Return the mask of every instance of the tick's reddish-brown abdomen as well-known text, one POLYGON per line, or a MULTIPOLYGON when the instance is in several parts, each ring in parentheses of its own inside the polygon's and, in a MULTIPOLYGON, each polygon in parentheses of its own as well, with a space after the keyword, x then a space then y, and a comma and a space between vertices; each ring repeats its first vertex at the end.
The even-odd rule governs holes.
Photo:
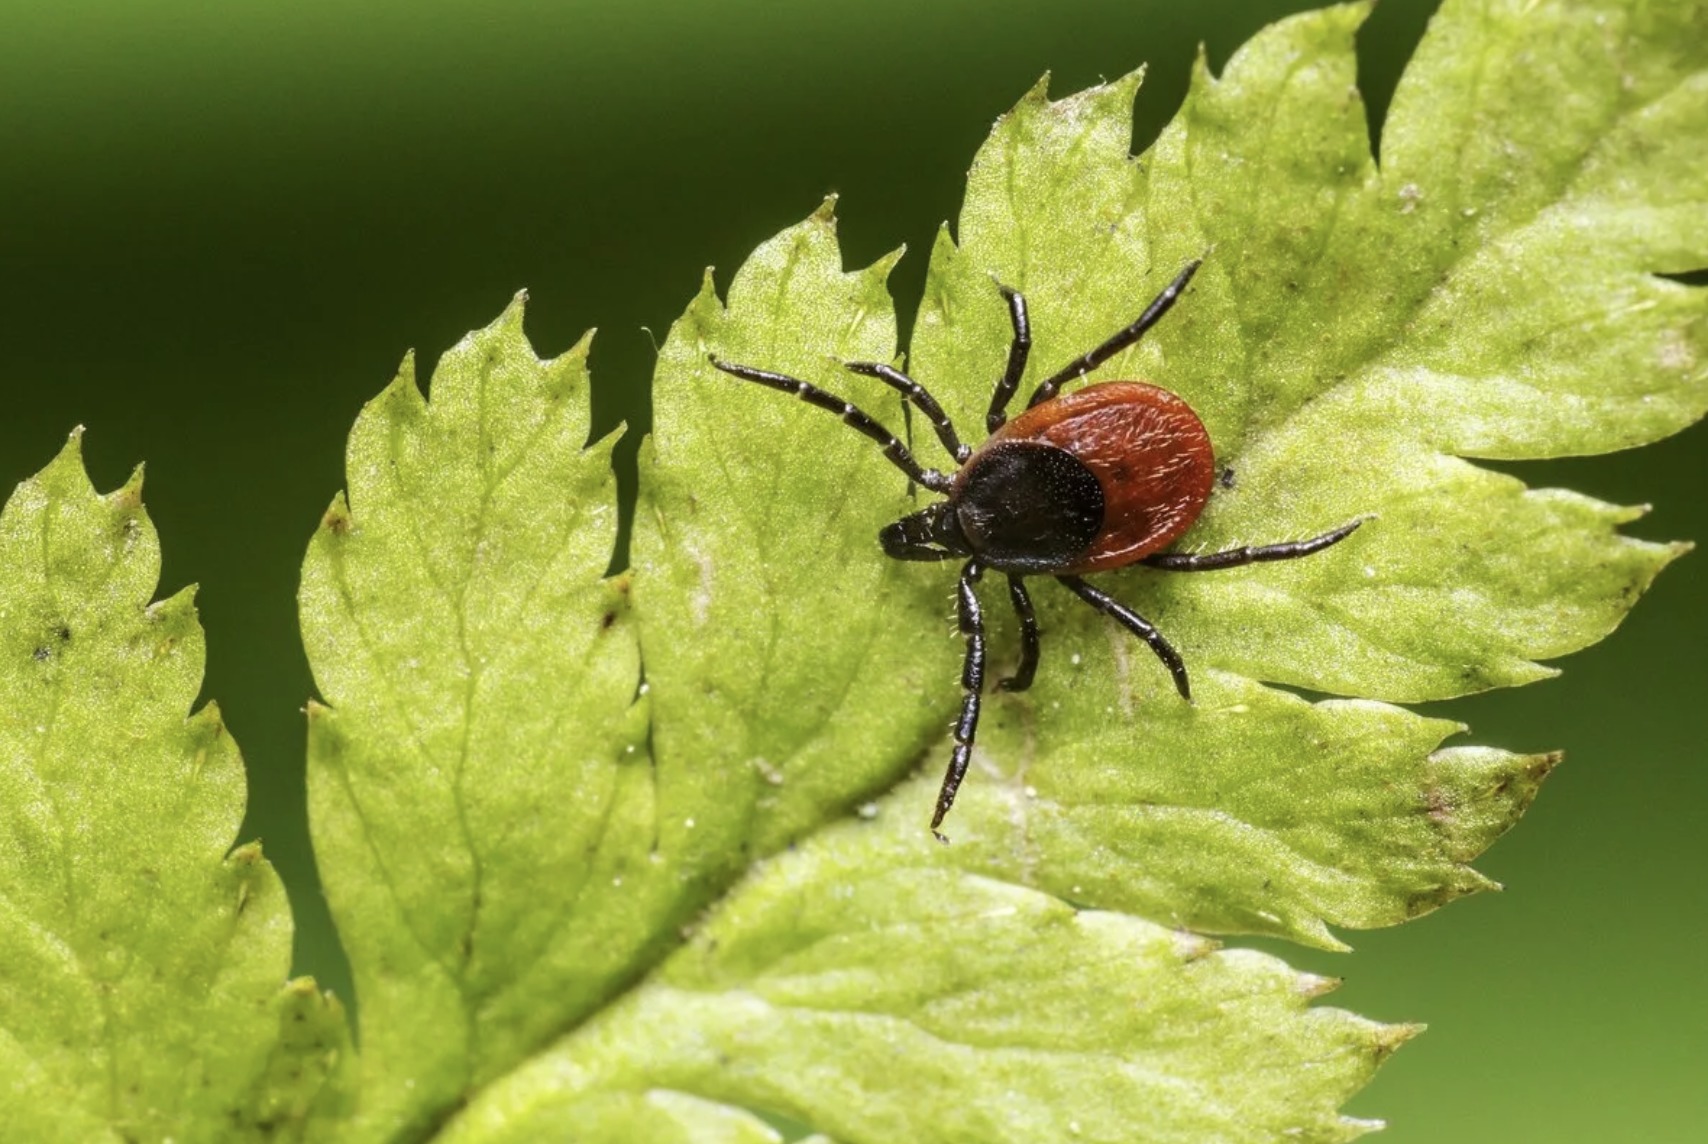
POLYGON ((979 451, 1001 441, 1039 441, 1063 449, 1088 467, 1099 481, 1105 499, 1103 528, 1082 556, 1060 572, 1071 575, 1123 567, 1169 545, 1195 523, 1212 491, 1215 471, 1213 448, 1202 422, 1183 400, 1166 390, 1141 382, 1096 383, 1029 409, 991 434, 979 451))

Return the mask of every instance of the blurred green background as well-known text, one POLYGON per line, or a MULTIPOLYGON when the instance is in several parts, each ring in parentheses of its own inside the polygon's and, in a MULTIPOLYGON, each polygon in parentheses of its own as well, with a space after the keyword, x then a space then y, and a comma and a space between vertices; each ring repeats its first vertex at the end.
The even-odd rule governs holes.
MULTIPOLYGON (((296 633, 294 596, 303 546, 342 478, 343 439, 356 412, 413 345, 427 362, 528 287, 530 333, 543 353, 559 352, 593 324, 596 425, 631 424, 624 485, 646 414, 652 343, 689 300, 707 263, 728 274, 754 245, 838 190, 845 252, 860 265, 904 240, 913 252, 893 278, 905 325, 920 293, 933 229, 957 213, 964 171, 993 119, 1049 68, 1057 95, 1151 62, 1139 109, 1139 143, 1147 143, 1177 107, 1199 41, 1217 66, 1260 25, 1306 5, 1262 1, 938 0, 487 2, 103 3, 0 3, 0 486, 7 488, 44 464, 78 422, 97 485, 110 488, 146 459, 148 501, 165 543, 164 592, 197 581, 210 650, 206 694, 220 701, 249 761, 252 798, 243 836, 260 835, 293 891, 298 966, 347 992, 347 971, 317 889, 304 818, 302 704, 312 685, 296 633)), ((1391 1120, 1391 1141, 1701 1141, 1708 1111, 1708 774, 1700 757, 1708 569, 1700 555, 1669 571, 1617 636, 1568 662, 1564 679, 1442 706, 1488 743, 1569 751, 1529 819, 1481 863, 1509 886, 1397 930, 1355 935, 1349 958, 1279 949, 1297 964, 1348 978, 1337 1002, 1373 1016, 1431 1023, 1352 1107, 1391 1120)), ((1657 507, 1634 531, 1651 538, 1708 537, 1706 437, 1701 428, 1638 454, 1524 467, 1527 478, 1657 507)), ((1434 4, 1385 0, 1361 36, 1361 83, 1378 122, 1434 4)))

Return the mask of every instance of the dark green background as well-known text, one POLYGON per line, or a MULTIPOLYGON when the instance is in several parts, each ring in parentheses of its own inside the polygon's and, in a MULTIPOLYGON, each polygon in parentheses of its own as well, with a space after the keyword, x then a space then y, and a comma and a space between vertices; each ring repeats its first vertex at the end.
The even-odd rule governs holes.
MULTIPOLYGON (((244 835, 262 835, 298 906, 298 966, 342 987, 348 978, 315 886, 304 821, 300 706, 312 687, 295 628, 294 595, 304 544, 342 478, 342 443, 353 416, 413 345, 429 360, 528 286, 530 332, 543 352, 558 352, 594 324, 597 425, 645 425, 651 344, 690 298, 706 263, 731 271, 754 245, 839 190, 845 252, 858 264, 905 240, 914 252, 893 279, 905 316, 917 301, 933 228, 958 210, 964 170, 992 120, 1048 68, 1059 94, 1151 62, 1138 128, 1146 142, 1177 106, 1198 40, 1217 66, 1260 25, 1304 4, 1238 2, 847 2, 368 3, 214 4, 101 2, 0 6, 0 488, 37 470, 81 421, 96 483, 109 488, 146 458, 149 505, 165 542, 164 591, 197 581, 210 650, 206 693, 220 701, 249 761, 253 797, 244 835)), ((1355 935, 1351 958, 1283 951, 1296 962, 1349 979, 1337 1001, 1372 1016, 1432 1023, 1352 1107, 1391 1119, 1397 1141, 1697 1141, 1708 1119, 1707 776, 1700 753, 1708 568, 1699 556, 1668 572, 1622 631, 1547 684, 1442 706, 1498 745, 1569 750, 1530 818, 1481 864, 1509 886, 1397 930, 1355 935)), ((1658 508, 1633 531, 1652 538, 1708 537, 1701 429, 1635 455, 1524 467, 1526 477, 1658 508)), ((1362 83, 1378 119, 1433 4, 1386 0, 1362 35, 1362 83)))

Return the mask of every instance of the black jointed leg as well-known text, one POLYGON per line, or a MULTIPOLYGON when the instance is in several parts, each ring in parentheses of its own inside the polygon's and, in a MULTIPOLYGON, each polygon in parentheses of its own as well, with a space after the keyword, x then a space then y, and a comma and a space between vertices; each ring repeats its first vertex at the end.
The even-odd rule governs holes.
POLYGON ((950 488, 953 479, 942 471, 923 469, 899 440, 873 418, 852 404, 802 380, 786 375, 722 361, 714 355, 708 355, 712 365, 730 375, 795 395, 807 403, 837 414, 843 422, 878 443, 888 459, 914 481, 931 491, 944 492, 950 488))
POLYGON ((964 693, 962 709, 954 728, 955 747, 940 790, 930 828, 938 841, 947 843, 948 839, 938 829, 951 807, 968 768, 978 725, 986 661, 985 631, 982 612, 975 588, 984 568, 974 559, 965 565, 958 584, 958 625, 967 642, 962 681, 964 693))
MULTIPOLYGON (((912 423, 913 407, 904 397, 900 404, 903 421, 903 437, 905 446, 912 452, 915 442, 912 423)), ((918 484, 910 478, 906 482, 906 490, 905 495, 909 501, 917 499, 918 484)))
POLYGON ((905 400, 911 401, 932 424, 945 448, 958 463, 964 462, 971 454, 971 448, 961 442, 951 420, 939 404, 924 387, 900 371, 886 364, 871 362, 845 362, 844 367, 852 372, 880 379, 902 394, 905 400))
POLYGON ((1249 546, 1203 554, 1177 553, 1154 554, 1143 559, 1143 563, 1151 567, 1174 571, 1212 571, 1256 563, 1293 559, 1313 554, 1334 545, 1354 532, 1367 518, 1360 518, 1310 540, 1258 546, 1249 546))
POLYGON ((1026 691, 1032 685, 1038 665, 1040 649, 1039 631, 1032 603, 1021 577, 1010 574, 1008 578, 1010 599, 1020 623, 1021 657, 1014 675, 999 682, 997 686, 999 690, 1014 692, 1026 691))
POLYGON ((1007 407, 1018 387, 1027 363, 1031 346, 1031 339, 1026 302, 1022 294, 1011 288, 999 285, 999 289, 1008 306, 1013 335, 1005 370, 994 389, 986 421, 987 433, 993 433, 1005 423, 1007 407))
POLYGON ((1150 622, 1132 610, 1076 576, 1057 576, 1059 581, 1092 607, 1115 620, 1145 642, 1169 671, 1181 697, 1190 701, 1190 685, 1185 665, 1176 651, 1150 622))
POLYGON ((1201 258, 1189 263, 1163 291, 1157 296, 1134 322, 1041 383, 1033 393, 1028 403, 1028 408, 1054 398, 1062 385, 1085 375, 1115 355, 1138 341, 1177 301, 1201 264, 1201 258))

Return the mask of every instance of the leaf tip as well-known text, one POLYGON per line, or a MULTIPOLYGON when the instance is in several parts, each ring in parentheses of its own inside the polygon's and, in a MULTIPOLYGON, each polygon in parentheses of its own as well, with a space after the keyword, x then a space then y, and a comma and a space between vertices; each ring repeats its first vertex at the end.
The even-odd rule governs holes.
POLYGON ((498 334, 521 335, 524 324, 528 294, 525 288, 516 292, 499 316, 489 328, 492 333, 498 334))
POLYGON ((108 502, 116 509, 129 512, 134 511, 141 506, 145 474, 145 465, 139 462, 134 468, 124 484, 107 496, 108 502))
POLYGON ((304 975, 287 979, 282 990, 286 995, 294 999, 316 999, 320 994, 316 980, 312 975, 304 975))
POLYGON ((1338 1121, 1339 1125, 1348 1132, 1348 1138, 1354 1139, 1361 1136, 1385 1130, 1388 1122, 1377 1118, 1366 1118, 1341 1116, 1338 1121))
POLYGON ((904 243, 874 260, 864 273, 874 279, 880 284, 886 281, 888 277, 895 267, 905 255, 908 246, 904 243))
MULTIPOLYGON (((1222 943, 1214 939, 1186 930, 1175 930, 1173 934, 1173 942, 1176 955, 1184 962, 1188 963, 1200 960, 1213 954, 1222 948, 1222 943)), ((939 840, 945 840, 939 835, 939 840)))
POLYGON ((76 424, 68 434, 66 443, 62 450, 62 454, 67 453, 80 456, 82 440, 87 428, 81 424, 76 424))
POLYGON ((707 316, 722 313, 723 307, 716 290, 715 279, 715 267, 709 265, 704 268, 699 289, 687 310, 687 314, 697 316, 703 322, 707 316))
POLYGON ((1189 93, 1195 94, 1215 83, 1215 78, 1209 65, 1207 45, 1204 41, 1199 41, 1190 71, 1189 82, 1189 93))
POLYGON ((238 868, 252 868, 265 862, 261 840, 257 839, 235 846, 228 856, 228 862, 238 868))
POLYGON ((416 369, 416 350, 412 347, 405 351, 392 382, 393 386, 404 382, 414 386, 416 369))
POLYGON ((1524 769, 1538 786, 1565 760, 1565 751, 1558 749, 1526 757, 1524 769))
POLYGON ((1296 979, 1296 988, 1299 995, 1308 1000, 1319 998, 1333 992, 1343 984, 1343 978, 1301 972, 1296 979))
POLYGON ((323 514, 321 521, 321 531, 336 538, 347 535, 353 528, 353 520, 344 491, 339 491, 323 514))
POLYGON ((589 327, 575 343, 558 358, 556 362, 583 362, 589 357, 592 344, 598 329, 597 327, 589 327))
POLYGON ((37 475, 37 479, 46 479, 62 488, 61 482, 66 482, 78 488, 79 493, 94 495, 94 489, 88 478, 81 449, 85 426, 77 425, 70 432, 64 445, 49 463, 37 475))
POLYGON ((190 584, 168 597, 148 604, 144 609, 144 619, 151 624, 158 625, 165 631, 168 642, 174 641, 181 628, 196 625, 195 600, 199 585, 190 584))
POLYGON ((839 196, 835 191, 827 194, 816 209, 809 216, 807 221, 818 224, 835 226, 835 210, 839 196))
POLYGON ((1141 64, 1106 85, 1104 85, 1118 94, 1124 92, 1129 103, 1134 99, 1142 86, 1148 72, 1148 65, 1141 64))
POLYGON ((1290 935, 1303 944, 1330 952, 1339 953, 1351 952, 1352 947, 1334 934, 1322 918, 1312 915, 1297 919, 1290 935))
POLYGON ((216 738, 224 734, 226 730, 222 712, 217 701, 211 699, 189 717, 188 722, 191 728, 216 738))
POLYGON ((1339 11, 1345 12, 1354 30, 1368 20, 1371 15, 1377 7, 1378 0, 1351 0, 1349 2, 1339 6, 1339 11))
POLYGON ((302 710, 305 717, 311 767, 317 765, 327 766, 336 771, 343 767, 344 742, 337 720, 337 708, 310 697, 304 704, 302 710))
POLYGON ((1406 1044, 1427 1030, 1427 1024, 1414 1022, 1381 1025, 1376 1028, 1371 1039, 1371 1046, 1375 1061, 1380 1064, 1406 1044))
POLYGON ((395 407, 400 403, 404 407, 417 411, 425 408, 425 398, 417 382, 415 349, 411 348, 406 351, 393 378, 384 389, 364 406, 364 415, 372 410, 383 409, 388 402, 395 407))

